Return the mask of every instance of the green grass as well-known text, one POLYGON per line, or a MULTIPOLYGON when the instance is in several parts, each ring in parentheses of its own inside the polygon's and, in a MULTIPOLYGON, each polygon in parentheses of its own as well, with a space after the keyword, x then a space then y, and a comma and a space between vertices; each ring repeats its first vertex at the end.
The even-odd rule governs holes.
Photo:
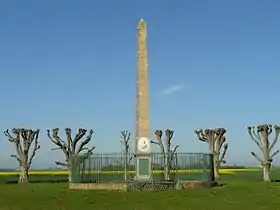
MULTIPOLYGON (((29 178, 30 182, 34 183, 44 183, 46 184, 51 183, 68 182, 68 176, 66 175, 60 175, 50 176, 42 175, 38 175, 34 176, 32 174, 29 178)), ((15 175, 11 176, 5 176, 1 175, 0 178, 0 187, 4 184, 16 184, 18 181, 18 176, 15 175)))
MULTIPOLYGON (((166 210, 185 210, 189 209, 202 210, 237 210, 245 210, 249 209, 258 210, 275 210, 280 209, 280 182, 268 183, 261 182, 261 173, 257 172, 241 172, 234 175, 223 175, 220 182, 226 184, 222 187, 209 189, 193 189, 183 191, 145 192, 118 192, 69 190, 67 183, 35 183, 26 185, 6 184, 0 185, 0 210, 12 209, 17 210, 38 210, 42 209, 51 210, 60 210, 95 209, 99 210, 106 209, 123 210, 127 209, 130 210, 134 209, 153 210, 157 209, 166 210)), ((273 175, 274 179, 280 178, 280 171, 275 171, 273 175)))

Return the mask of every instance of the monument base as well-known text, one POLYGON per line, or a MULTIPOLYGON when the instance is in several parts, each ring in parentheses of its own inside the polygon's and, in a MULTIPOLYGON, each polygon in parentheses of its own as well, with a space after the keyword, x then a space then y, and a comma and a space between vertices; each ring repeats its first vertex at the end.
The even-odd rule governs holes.
POLYGON ((160 181, 156 182, 150 181, 134 181, 132 182, 128 182, 126 186, 126 191, 142 191, 159 190, 175 190, 176 188, 176 183, 173 181, 160 181))
POLYGON ((152 159, 150 155, 137 155, 136 158, 136 175, 135 180, 140 181, 151 181, 152 179, 152 159))

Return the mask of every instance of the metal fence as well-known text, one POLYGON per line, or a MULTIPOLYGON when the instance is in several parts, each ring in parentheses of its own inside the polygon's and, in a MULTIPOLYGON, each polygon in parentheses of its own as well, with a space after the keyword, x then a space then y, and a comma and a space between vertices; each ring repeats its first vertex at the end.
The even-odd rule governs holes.
MULTIPOLYGON (((72 158, 71 174, 73 183, 91 183, 114 182, 123 182, 133 180, 136 174, 135 158, 132 154, 126 155, 119 153, 114 153, 110 154, 94 154, 87 158, 77 156, 72 158)), ((191 181, 214 181, 213 162, 213 158, 211 154, 199 153, 176 153, 170 167, 170 179, 174 180, 191 181)), ((164 180, 164 159, 162 153, 152 153, 152 180, 155 182, 164 180)))

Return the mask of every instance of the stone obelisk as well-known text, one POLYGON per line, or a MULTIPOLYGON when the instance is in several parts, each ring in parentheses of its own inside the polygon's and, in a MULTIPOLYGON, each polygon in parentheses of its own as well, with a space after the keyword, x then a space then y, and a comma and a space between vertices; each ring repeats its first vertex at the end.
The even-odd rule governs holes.
POLYGON ((149 97, 148 74, 148 66, 147 33, 147 29, 145 21, 141 19, 138 24, 137 31, 137 86, 136 119, 136 147, 137 163, 136 161, 137 170, 136 168, 138 178, 142 177, 150 179, 151 175, 151 158, 150 135, 150 118, 149 97))

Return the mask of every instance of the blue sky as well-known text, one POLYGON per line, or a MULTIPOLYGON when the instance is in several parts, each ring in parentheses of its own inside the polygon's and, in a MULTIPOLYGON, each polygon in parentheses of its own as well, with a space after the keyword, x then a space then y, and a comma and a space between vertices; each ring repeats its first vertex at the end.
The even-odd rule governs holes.
MULTIPOLYGON (((38 153, 33 167, 55 166, 53 161, 64 157, 58 152, 49 151, 53 146, 46 136, 46 129, 58 127, 63 131, 65 127, 70 127, 74 130, 80 127, 93 128, 95 132, 94 141, 99 152, 108 152, 120 150, 119 130, 128 129, 134 134, 135 123, 136 55, 136 30, 138 21, 143 17, 146 21, 148 29, 150 98, 152 130, 169 128, 175 129, 174 144, 180 144, 180 151, 193 152, 207 152, 207 145, 197 140, 193 131, 197 128, 226 127, 229 146, 228 159, 229 163, 257 164, 249 152, 258 150, 246 133, 246 125, 264 123, 280 123, 278 88, 280 72, 280 30, 279 26, 280 14, 280 1, 244 0, 226 1, 222 0, 202 1, 164 1, 154 0, 130 1, 126 0, 110 1, 85 0, 81 1, 70 0, 27 1, 12 0, 0 2, 0 89, 1 97, 0 120, 0 130, 17 127, 40 128, 42 149, 38 153)), ((16 167, 16 162, 8 156, 13 150, 13 146, 3 136, 0 151, 0 167, 16 167)))

